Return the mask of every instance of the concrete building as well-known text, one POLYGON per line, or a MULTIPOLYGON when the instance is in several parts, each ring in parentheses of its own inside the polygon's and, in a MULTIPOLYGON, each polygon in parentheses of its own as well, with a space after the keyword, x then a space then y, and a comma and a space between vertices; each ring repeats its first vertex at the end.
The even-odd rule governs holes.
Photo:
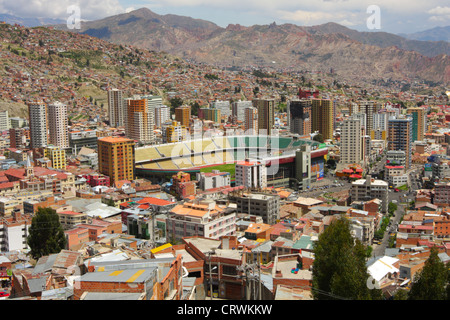
POLYGON ((152 143, 155 141, 155 133, 154 135, 155 123, 154 119, 155 113, 154 109, 150 104, 153 100, 154 96, 133 96, 132 98, 128 98, 125 100, 127 104, 127 117, 126 130, 125 130, 127 138, 135 140, 145 144, 152 143))
POLYGON ((162 124, 170 120, 170 107, 169 107, 165 105, 157 105, 155 108, 155 124, 157 128, 161 127, 162 124))
POLYGON ((122 90, 114 88, 110 90, 109 89, 107 94, 108 102, 108 113, 110 125, 112 127, 121 127, 126 125, 127 110, 127 106, 123 96, 122 90))
POLYGON ((249 107, 245 109, 245 130, 248 134, 252 134, 257 135, 258 133, 258 108, 249 107))
POLYGON ((167 239, 171 239, 180 240, 185 237, 197 236, 215 239, 219 239, 223 236, 230 236, 235 235, 236 229, 236 214, 235 209, 222 205, 218 205, 215 201, 205 200, 196 200, 175 206, 167 215, 166 224, 166 235, 167 239))
POLYGON ((434 201, 433 201, 435 205, 440 206, 446 207, 450 205, 450 183, 446 182, 442 182, 438 183, 435 183, 435 187, 434 190, 435 194, 434 197, 434 201))
POLYGON ((408 108, 406 113, 412 116, 412 141, 423 141, 424 137, 425 137, 426 127, 426 118, 427 114, 425 109, 420 107, 416 107, 412 108, 408 108))
POLYGON ((48 115, 49 139, 49 144, 62 148, 69 148, 68 127, 68 121, 67 106, 57 100, 56 102, 49 104, 47 109, 48 115))
POLYGON ((287 118, 289 130, 291 133, 298 134, 301 136, 308 136, 311 134, 312 124, 312 114, 311 116, 312 108, 312 104, 311 100, 307 99, 299 100, 288 100, 287 109, 287 118))
POLYGON ((20 211, 16 211, 10 216, 4 216, 0 217, 0 251, 3 252, 20 251, 24 250, 29 249, 28 245, 26 240, 29 234, 29 229, 31 225, 31 221, 32 219, 31 215, 22 215, 20 211))
POLYGON ((361 124, 361 119, 351 118, 343 121, 341 129, 340 146, 340 159, 339 163, 346 165, 349 164, 362 164, 364 161, 363 153, 364 155, 363 146, 361 132, 362 125, 361 124))
POLYGON ((235 186, 243 186, 246 188, 267 188, 267 171, 266 167, 263 163, 256 161, 241 161, 236 163, 235 172, 235 186))
POLYGON ((229 101, 221 101, 217 100, 210 103, 210 107, 213 109, 219 109, 221 113, 221 115, 226 117, 227 118, 232 115, 231 106, 229 101))
POLYGON ((237 192, 230 195, 230 201, 235 202, 237 206, 238 213, 247 213, 250 215, 254 215, 262 217, 264 223, 272 225, 276 224, 278 219, 280 218, 280 196, 271 194, 259 193, 253 193, 237 192))
POLYGON ((407 169, 411 167, 412 161, 412 154, 413 132, 412 117, 407 117, 403 118, 397 117, 390 117, 388 121, 388 150, 397 151, 404 151, 406 156, 406 161, 405 166, 407 169))
POLYGON ((317 131, 322 134, 322 135, 325 140, 332 139, 335 127, 336 110, 334 101, 329 99, 312 99, 312 133, 317 131))
POLYGON ((26 119, 18 117, 11 117, 9 118, 10 128, 22 128, 28 125, 28 123, 26 119))
POLYGON ((245 122, 245 114, 246 110, 245 109, 249 107, 252 107, 252 101, 234 101, 236 102, 232 102, 231 107, 232 105, 232 115, 234 118, 235 116, 238 121, 245 122))
POLYGON ((171 143, 184 141, 187 139, 188 135, 188 129, 184 126, 179 123, 181 122, 173 121, 169 121, 167 122, 162 124, 161 128, 162 132, 162 137, 163 143, 171 143))
POLYGON ((377 199, 381 200, 381 211, 385 213, 388 208, 388 183, 384 181, 380 180, 374 180, 370 175, 366 175, 366 179, 360 179, 352 182, 351 195, 351 201, 368 201, 373 199, 377 199))
POLYGON ((84 147, 95 150, 97 149, 97 141, 98 139, 97 134, 97 130, 88 129, 84 130, 77 130, 69 132, 69 146, 71 150, 72 154, 77 154, 84 147))
POLYGON ((405 167, 406 167, 406 155, 405 151, 399 150, 391 150, 386 152, 386 162, 390 165, 399 165, 405 167))
POLYGON ((253 107, 258 108, 258 134, 264 134, 271 135, 272 131, 275 121, 274 113, 275 105, 275 99, 256 99, 252 101, 253 107))
POLYGON ((0 131, 6 131, 10 129, 10 122, 7 109, 3 111, 0 111, 0 131))
POLYGON ((196 180, 198 181, 198 185, 199 189, 205 191, 210 189, 219 188, 232 185, 231 184, 230 172, 221 172, 218 170, 214 170, 209 173, 205 172, 201 172, 196 174, 196 180))
POLYGON ((44 102, 39 101, 35 102, 28 103, 28 107, 30 128, 30 146, 32 149, 46 146, 48 143, 48 125, 47 110, 47 106, 44 102))
POLYGON ((184 126, 189 129, 190 127, 191 110, 190 106, 182 106, 175 109, 175 120, 181 124, 183 126, 184 126))
POLYGON ((359 101, 358 104, 358 112, 366 115, 366 132, 370 134, 374 127, 374 115, 378 110, 378 106, 376 102, 374 101, 359 101))
POLYGON ((127 180, 131 181, 134 180, 134 152, 135 142, 130 139, 122 138, 106 137, 98 140, 98 164, 99 172, 110 177, 110 183, 113 184, 117 181, 122 180, 127 180))
POLYGON ((29 132, 30 131, 25 128, 11 128, 9 129, 10 143, 10 147, 13 148, 24 148, 27 144, 27 136, 29 136, 29 132))
POLYGON ((48 158, 51 162, 51 167, 54 169, 60 169, 65 170, 67 165, 65 148, 64 150, 63 148, 56 146, 48 146, 44 148, 44 157, 48 158))
POLYGON ((199 118, 202 119, 215 122, 216 123, 221 123, 221 109, 209 108, 201 108, 199 111, 199 118))

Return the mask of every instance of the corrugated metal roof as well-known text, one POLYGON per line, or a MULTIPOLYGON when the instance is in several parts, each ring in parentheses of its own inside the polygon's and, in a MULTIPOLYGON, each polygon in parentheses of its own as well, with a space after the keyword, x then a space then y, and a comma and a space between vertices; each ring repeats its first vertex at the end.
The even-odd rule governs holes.
POLYGON ((79 280, 81 282, 117 282, 140 283, 145 282, 152 278, 152 277, 156 277, 156 273, 157 267, 149 267, 145 269, 127 269, 111 271, 103 271, 89 272, 80 277, 79 280))

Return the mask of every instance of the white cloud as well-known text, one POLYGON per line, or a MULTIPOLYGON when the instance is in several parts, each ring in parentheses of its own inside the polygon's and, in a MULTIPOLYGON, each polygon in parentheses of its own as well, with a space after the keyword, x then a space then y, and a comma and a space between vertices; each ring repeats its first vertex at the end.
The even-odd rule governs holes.
POLYGON ((448 24, 450 20, 450 7, 444 7, 438 6, 434 8, 429 10, 428 13, 431 15, 428 20, 432 22, 448 24))
POLYGON ((438 6, 434 8, 429 10, 428 12, 429 14, 438 15, 450 15, 450 7, 442 7, 438 6))
POLYGON ((81 16, 81 19, 93 20, 125 12, 124 8, 120 4, 118 0, 65 0, 0 0, 0 12, 12 14, 21 17, 31 18, 32 17, 43 17, 64 19, 69 17, 71 13, 67 13, 69 7, 75 5, 79 7, 81 16))

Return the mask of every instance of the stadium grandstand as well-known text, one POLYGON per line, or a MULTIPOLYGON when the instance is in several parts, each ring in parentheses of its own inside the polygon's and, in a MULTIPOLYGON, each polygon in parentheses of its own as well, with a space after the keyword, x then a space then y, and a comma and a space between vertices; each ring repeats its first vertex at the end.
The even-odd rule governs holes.
POLYGON ((305 172, 298 172, 295 159, 298 152, 302 150, 302 146, 308 146, 308 154, 310 161, 310 173, 312 182, 323 177, 324 162, 328 152, 326 145, 310 139, 298 139, 294 137, 254 135, 256 136, 222 136, 157 145, 152 145, 135 148, 135 170, 137 176, 145 177, 156 183, 168 182, 173 175, 180 171, 191 173, 194 177, 197 172, 206 172, 214 170, 218 170, 231 172, 232 184, 234 180, 234 166, 236 162, 248 159, 261 160, 268 168, 276 165, 276 170, 268 171, 268 186, 291 186, 299 175, 304 176, 305 172))

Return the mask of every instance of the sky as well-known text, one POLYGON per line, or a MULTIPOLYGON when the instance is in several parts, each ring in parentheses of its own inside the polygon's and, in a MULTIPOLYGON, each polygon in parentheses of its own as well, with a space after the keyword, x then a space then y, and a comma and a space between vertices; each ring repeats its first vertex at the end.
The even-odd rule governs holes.
POLYGON ((188 16, 213 22, 224 28, 229 24, 239 24, 245 26, 270 24, 274 22, 278 24, 289 23, 305 26, 317 25, 329 22, 334 22, 359 31, 380 31, 394 33, 412 33, 437 27, 450 25, 450 5, 449 0, 295 0, 124 0, 0 0, 0 13, 6 13, 26 18, 37 17, 68 19, 74 11, 69 8, 74 5, 78 6, 82 20, 95 20, 141 8, 146 7, 158 14, 172 14, 188 16))

